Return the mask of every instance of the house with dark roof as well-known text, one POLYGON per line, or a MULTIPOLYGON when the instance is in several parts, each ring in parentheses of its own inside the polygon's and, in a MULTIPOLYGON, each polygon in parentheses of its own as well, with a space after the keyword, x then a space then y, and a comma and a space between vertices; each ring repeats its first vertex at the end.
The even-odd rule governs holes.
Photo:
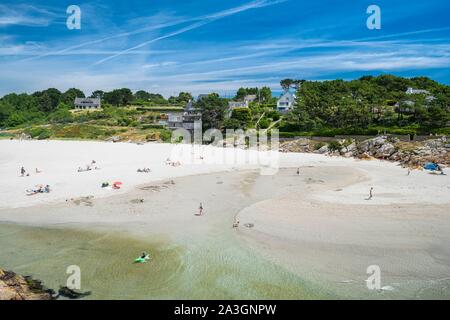
POLYGON ((101 107, 101 99, 99 98, 75 98, 75 99, 74 103, 75 109, 81 109, 79 110, 86 109, 100 109, 101 107))
POLYGON ((194 107, 192 101, 190 100, 185 107, 183 112, 172 112, 168 114, 168 128, 175 130, 181 128, 183 128, 191 132, 191 135, 195 129, 202 129, 202 116, 201 112, 194 107))

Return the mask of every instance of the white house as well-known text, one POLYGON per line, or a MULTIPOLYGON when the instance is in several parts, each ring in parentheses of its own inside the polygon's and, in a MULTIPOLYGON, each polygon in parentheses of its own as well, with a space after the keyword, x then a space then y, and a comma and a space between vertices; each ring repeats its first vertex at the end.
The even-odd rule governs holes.
POLYGON ((248 101, 229 101, 228 104, 229 109, 242 108, 247 108, 249 106, 248 101))
POLYGON ((75 98, 74 105, 76 110, 77 109, 100 109, 101 107, 101 99, 99 98, 75 98))
POLYGON ((257 95, 247 95, 244 97, 244 101, 248 103, 247 104, 251 102, 253 102, 257 99, 257 95))
POLYGON ((280 112, 288 112, 292 110, 295 104, 295 100, 296 98, 295 94, 291 93, 292 92, 287 91, 278 99, 277 104, 277 110, 280 112))
POLYGON ((248 108, 249 106, 249 101, 247 100, 243 100, 245 101, 229 101, 228 104, 228 109, 227 116, 230 117, 231 117, 233 110, 239 108, 248 108))
POLYGON ((415 89, 411 87, 408 87, 405 93, 408 94, 429 94, 430 92, 426 90, 419 89, 415 89))
POLYGON ((410 87, 407 88, 406 94, 412 95, 410 94, 422 94, 426 95, 425 101, 428 102, 428 103, 433 101, 434 99, 435 101, 435 97, 433 95, 432 96, 428 90, 418 89, 414 89, 410 87))

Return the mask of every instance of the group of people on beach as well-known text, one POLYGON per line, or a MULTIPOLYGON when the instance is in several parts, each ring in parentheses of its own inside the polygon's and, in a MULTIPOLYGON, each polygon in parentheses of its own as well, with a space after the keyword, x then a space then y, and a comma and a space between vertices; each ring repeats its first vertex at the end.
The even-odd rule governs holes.
MULTIPOLYGON (((24 176, 28 177, 30 176, 30 172, 29 174, 26 170, 23 166, 20 169, 20 176, 22 177, 26 177, 24 176)), ((42 171, 37 168, 35 168, 35 173, 38 174, 42 172, 42 171)))
POLYGON ((94 170, 99 170, 100 168, 96 166, 96 163, 98 163, 94 160, 92 160, 91 163, 86 165, 85 168, 79 167, 77 171, 80 172, 84 172, 94 170))
MULTIPOLYGON (((26 190, 27 195, 34 195, 40 193, 50 193, 50 187, 47 183, 47 185, 36 185, 35 188, 26 190)), ((24 166, 21 166, 20 171, 20 176, 23 177, 29 177, 30 175, 31 174, 27 172, 24 166)), ((42 172, 42 171, 37 168, 35 168, 35 173, 38 174, 42 172)))

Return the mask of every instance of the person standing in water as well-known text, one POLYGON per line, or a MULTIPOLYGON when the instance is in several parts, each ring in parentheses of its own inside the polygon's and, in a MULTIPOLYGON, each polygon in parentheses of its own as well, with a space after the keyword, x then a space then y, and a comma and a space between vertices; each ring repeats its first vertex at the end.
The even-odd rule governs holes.
POLYGON ((199 208, 199 214, 200 216, 203 215, 203 208, 202 203, 200 203, 199 208))

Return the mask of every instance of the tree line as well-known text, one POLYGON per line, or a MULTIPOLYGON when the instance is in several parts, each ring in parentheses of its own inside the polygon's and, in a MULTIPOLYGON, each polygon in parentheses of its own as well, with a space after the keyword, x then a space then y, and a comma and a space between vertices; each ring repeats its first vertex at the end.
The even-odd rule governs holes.
MULTIPOLYGON (((258 118, 260 125, 267 127, 271 122, 279 120, 278 127, 281 132, 320 132, 326 130, 340 130, 344 132, 358 132, 377 127, 415 128, 425 132, 438 128, 447 128, 450 121, 450 87, 426 77, 404 78, 391 75, 366 76, 353 80, 311 81, 291 79, 284 79, 279 83, 285 91, 292 90, 296 92, 296 105, 293 111, 287 114, 281 115, 276 111, 276 98, 272 97, 271 88, 239 88, 232 100, 241 100, 248 95, 256 95, 256 100, 247 110, 236 110, 230 117, 226 117, 229 100, 216 93, 208 95, 194 102, 194 106, 202 112, 204 128, 244 128, 252 127, 258 118), (407 87, 426 90, 429 94, 406 94, 407 87)), ((31 94, 8 94, 0 99, 0 128, 15 127, 24 124, 56 122, 68 119, 76 97, 86 97, 81 90, 74 88, 61 92, 54 87, 31 94)), ((93 91, 90 97, 101 98, 104 106, 119 107, 130 105, 176 105, 183 106, 190 100, 194 100, 190 93, 182 92, 167 99, 157 93, 151 93, 141 90, 133 92, 128 87, 105 92, 100 90, 93 91)))
MULTIPOLYGON (((51 121, 56 122, 60 119, 66 119, 70 109, 74 108, 74 104, 75 98, 86 98, 85 94, 82 90, 75 88, 71 88, 64 92, 54 88, 50 88, 45 90, 35 92, 31 94, 24 93, 20 94, 13 93, 7 94, 0 99, 0 128, 5 127, 15 127, 23 124, 40 123, 47 121, 51 121)), ((164 98, 161 94, 155 93, 151 93, 141 90, 134 93, 129 88, 122 88, 109 91, 96 90, 88 97, 93 98, 100 98, 103 105, 109 105, 115 107, 123 107, 131 104, 142 105, 177 105, 184 106, 188 101, 193 99, 192 94, 185 92, 180 92, 178 96, 168 98, 164 98)))
POLYGON ((293 112, 287 115, 280 129, 282 131, 320 131, 326 129, 338 128, 345 132, 358 131, 372 127, 393 127, 416 128, 425 131, 435 128, 447 128, 450 120, 450 87, 439 83, 426 77, 404 78, 391 75, 381 75, 376 77, 372 76, 366 76, 350 81, 337 80, 329 81, 302 81, 297 88, 296 106, 293 112), (430 93, 414 94, 407 94, 406 89, 410 88, 426 90, 430 93))

